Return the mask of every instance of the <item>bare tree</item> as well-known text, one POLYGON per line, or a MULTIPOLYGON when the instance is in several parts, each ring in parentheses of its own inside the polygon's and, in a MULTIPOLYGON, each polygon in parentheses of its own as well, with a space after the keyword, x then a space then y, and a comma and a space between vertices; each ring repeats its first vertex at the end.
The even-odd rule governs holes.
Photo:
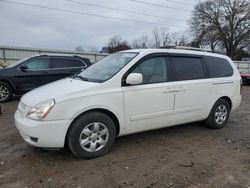
POLYGON ((99 52, 97 48, 92 46, 88 46, 85 48, 86 52, 90 52, 94 53, 99 52))
POLYGON ((250 44, 250 31, 249 27, 250 23, 250 2, 247 0, 206 0, 205 2, 201 2, 195 6, 192 17, 190 23, 191 30, 197 40, 201 43, 205 43, 210 44, 213 50, 218 44, 224 47, 226 50, 227 55, 233 59, 237 59, 237 57, 241 50, 250 44))
POLYGON ((107 46, 108 50, 109 53, 113 53, 119 51, 130 49, 130 47, 127 41, 125 40, 121 40, 123 39, 119 36, 115 36, 111 38, 110 38, 109 42, 107 46))
POLYGON ((158 48, 158 46, 159 48, 161 44, 160 41, 160 36, 159 31, 157 27, 155 27, 153 31, 154 45, 154 47, 158 48))
POLYGON ((189 44, 187 35, 185 33, 181 33, 180 35, 179 33, 178 41, 177 42, 178 46, 188 46, 189 44))
POLYGON ((155 48, 155 43, 154 39, 150 39, 148 43, 148 48, 155 48))
POLYGON ((164 36, 164 40, 162 42, 163 45, 165 46, 169 45, 167 46, 187 46, 189 45, 188 38, 185 33, 171 32, 173 33, 165 32, 163 36, 164 36))
POLYGON ((179 33, 175 32, 173 32, 170 34, 170 38, 171 44, 172 44, 176 46, 178 46, 179 42, 179 33))
POLYGON ((136 39, 132 42, 132 46, 133 48, 142 49, 148 48, 148 36, 144 35, 142 35, 142 36, 137 39, 136 39))
POLYGON ((83 47, 79 45, 80 46, 78 46, 75 48, 75 52, 80 53, 84 52, 84 51, 83 47))
POLYGON ((166 46, 170 44, 171 43, 170 34, 166 28, 160 28, 160 32, 161 44, 164 46, 166 46))

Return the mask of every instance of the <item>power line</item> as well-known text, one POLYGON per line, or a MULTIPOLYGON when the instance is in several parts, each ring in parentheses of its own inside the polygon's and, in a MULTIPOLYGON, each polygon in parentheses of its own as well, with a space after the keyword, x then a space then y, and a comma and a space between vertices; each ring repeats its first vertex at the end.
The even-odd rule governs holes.
POLYGON ((193 4, 189 3, 177 2, 173 0, 165 0, 165 1, 177 4, 181 4, 187 6, 195 6, 193 4))
POLYGON ((65 0, 69 2, 70 2, 84 5, 89 6, 101 8, 117 11, 130 13, 134 14, 147 16, 152 17, 162 18, 167 19, 172 19, 168 21, 174 20, 185 21, 187 20, 175 18, 162 16, 155 15, 151 14, 147 14, 145 13, 139 12, 123 9, 116 8, 104 6, 102 5, 98 5, 90 3, 77 1, 73 0, 65 0))
POLYGON ((131 1, 139 3, 148 5, 158 7, 170 9, 174 9, 186 12, 190 12, 190 10, 179 8, 169 6, 158 4, 153 3, 139 0, 129 0, 131 1))
MULTIPOLYGON (((20 5, 26 6, 39 8, 46 9, 54 11, 63 12, 73 14, 77 14, 91 16, 102 18, 116 20, 121 21, 133 22, 155 25, 165 25, 163 24, 157 23, 140 20, 137 20, 125 18, 120 18, 109 16, 107 16, 95 14, 83 12, 70 10, 64 9, 55 8, 41 5, 32 4, 28 3, 24 3, 12 1, 6 0, 0 0, 0 2, 5 3, 11 4, 20 5)), ((177 26, 180 28, 186 28, 183 26, 177 26)), ((169 24, 167 25, 172 25, 170 24, 169 24)))
MULTIPOLYGON (((124 18, 120 18, 108 16, 101 15, 89 13, 77 11, 70 10, 64 9, 55 8, 41 5, 32 4, 28 3, 18 2, 6 0, 0 0, 0 2, 5 3, 19 5, 33 7, 39 8, 46 9, 54 11, 69 13, 73 14, 77 14, 90 16, 103 18, 122 21, 133 22, 148 24, 155 25, 164 25, 159 23, 150 22, 139 20, 130 19, 124 18)), ((181 26, 177 26, 179 27, 184 28, 186 27, 181 26)))

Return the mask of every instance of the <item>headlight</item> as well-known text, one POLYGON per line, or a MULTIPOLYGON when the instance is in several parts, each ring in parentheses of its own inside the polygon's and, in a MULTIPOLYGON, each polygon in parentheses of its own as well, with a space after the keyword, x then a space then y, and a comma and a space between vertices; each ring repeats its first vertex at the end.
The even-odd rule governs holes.
POLYGON ((36 105, 30 109, 26 116, 27 116, 27 118, 34 120, 43 120, 49 113, 52 109, 54 107, 55 103, 54 99, 50 99, 52 100, 48 100, 40 103, 36 105))

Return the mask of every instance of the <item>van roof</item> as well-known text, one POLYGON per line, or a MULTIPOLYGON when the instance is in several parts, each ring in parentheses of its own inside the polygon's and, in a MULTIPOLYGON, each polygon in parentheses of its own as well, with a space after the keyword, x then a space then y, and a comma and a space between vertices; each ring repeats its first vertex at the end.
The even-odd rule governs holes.
POLYGON ((216 53, 209 52, 203 51, 199 51, 184 49, 168 49, 160 48, 158 49, 136 49, 126 50, 122 52, 128 52, 141 53, 147 55, 145 54, 156 53, 174 53, 183 54, 198 55, 209 56, 218 57, 226 59, 230 58, 228 56, 216 53))

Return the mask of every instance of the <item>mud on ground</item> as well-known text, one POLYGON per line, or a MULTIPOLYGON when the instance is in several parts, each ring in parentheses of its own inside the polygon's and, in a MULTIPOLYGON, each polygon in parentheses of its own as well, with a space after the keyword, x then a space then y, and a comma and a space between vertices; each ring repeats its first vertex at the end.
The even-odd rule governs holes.
POLYGON ((213 130, 206 127, 201 123, 194 123, 122 137, 117 139, 111 152, 100 158, 89 160, 77 160, 67 149, 55 151, 46 151, 32 147, 25 143, 15 127, 14 122, 13 115, 18 103, 18 99, 2 105, 2 109, 3 113, 0 117, 0 187, 89 187, 143 187, 147 188, 174 187, 204 188, 208 187, 217 188, 231 188, 242 187, 246 188, 250 187, 250 87, 244 87, 243 101, 239 109, 231 115, 228 125, 224 128, 219 130, 213 130))

